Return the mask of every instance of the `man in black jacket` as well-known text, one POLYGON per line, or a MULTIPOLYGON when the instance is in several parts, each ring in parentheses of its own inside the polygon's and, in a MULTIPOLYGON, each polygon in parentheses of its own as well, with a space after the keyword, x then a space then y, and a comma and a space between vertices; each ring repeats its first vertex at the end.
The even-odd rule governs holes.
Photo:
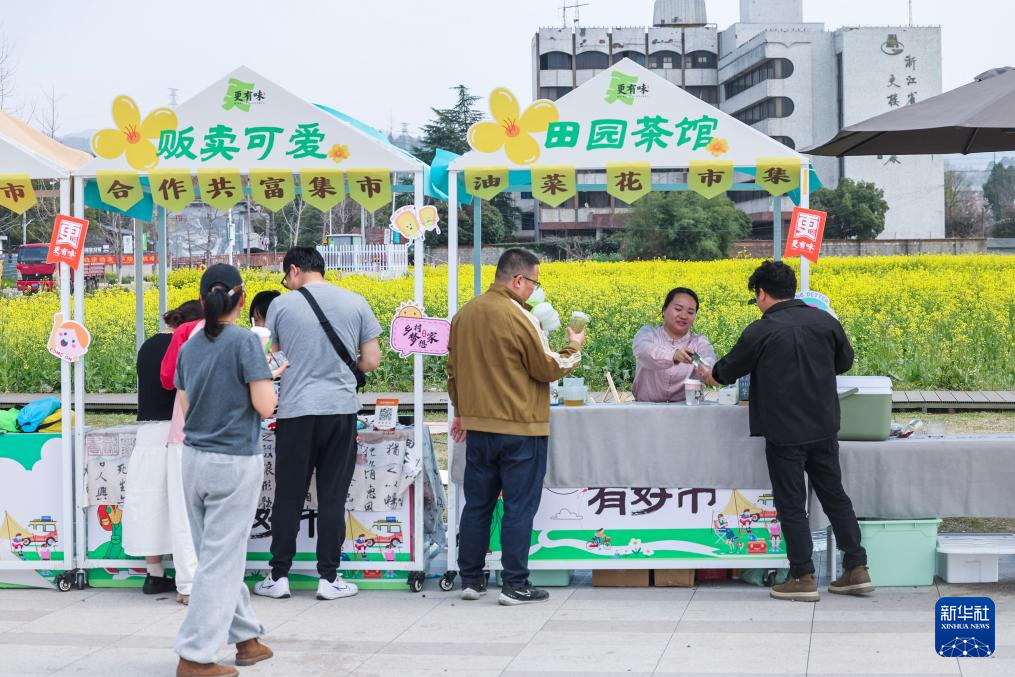
POLYGON ((851 502, 842 485, 837 436, 841 419, 835 377, 852 368, 854 353, 841 325, 832 315, 795 299, 796 279, 793 270, 782 262, 765 261, 751 276, 747 284, 764 316, 747 327, 730 353, 718 361, 706 379, 715 385, 732 383, 750 373, 750 435, 766 437, 766 453, 776 508, 783 526, 790 568, 790 581, 772 588, 772 598, 816 602, 819 598, 812 555, 812 543, 806 507, 807 491, 805 472, 831 524, 844 557, 844 575, 829 585, 829 592, 841 594, 861 594, 873 592, 859 527, 851 502))

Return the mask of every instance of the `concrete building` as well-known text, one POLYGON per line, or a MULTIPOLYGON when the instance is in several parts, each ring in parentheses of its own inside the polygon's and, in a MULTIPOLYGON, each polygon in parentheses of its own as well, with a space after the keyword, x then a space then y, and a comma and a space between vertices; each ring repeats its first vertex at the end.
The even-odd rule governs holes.
MULTIPOLYGON (((624 57, 630 58, 684 89, 790 147, 805 148, 832 138, 842 127, 941 92, 941 41, 938 27, 846 27, 829 32, 822 23, 803 23, 803 0, 740 0, 740 21, 721 31, 707 21, 705 0, 656 0, 651 27, 603 27, 541 28, 533 38, 533 98, 557 99, 624 57)), ((842 177, 872 181, 883 189, 890 208, 882 238, 938 238, 944 235, 943 158, 922 155, 863 158, 815 158, 815 168, 824 185, 834 188, 842 177)), ((599 235, 622 227, 628 208, 614 203, 606 193, 581 193, 576 203, 553 210, 539 205, 534 216, 523 221, 521 236, 546 234, 599 235)), ((757 237, 772 236, 771 202, 766 193, 730 193, 731 197, 752 217, 757 237)))

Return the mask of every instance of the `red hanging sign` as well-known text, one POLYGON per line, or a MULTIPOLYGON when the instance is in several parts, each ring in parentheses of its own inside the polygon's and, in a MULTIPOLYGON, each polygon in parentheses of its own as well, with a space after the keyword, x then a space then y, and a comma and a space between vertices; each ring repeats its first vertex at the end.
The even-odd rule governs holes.
POLYGON ((800 256, 816 263, 819 258, 825 224, 827 216, 826 212, 797 207, 793 210, 784 254, 784 258, 800 256))
POLYGON ((54 226, 47 258, 47 263, 65 263, 76 270, 80 261, 87 233, 88 221, 84 219, 80 219, 62 214, 58 214, 55 219, 54 226))

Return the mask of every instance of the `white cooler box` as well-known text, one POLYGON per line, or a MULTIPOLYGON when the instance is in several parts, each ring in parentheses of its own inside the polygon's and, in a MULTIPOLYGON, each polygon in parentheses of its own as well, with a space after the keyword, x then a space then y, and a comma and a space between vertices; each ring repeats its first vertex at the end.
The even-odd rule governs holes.
POLYGON ((953 535, 940 535, 938 539, 937 556, 937 575, 949 583, 994 583, 999 581, 999 555, 1015 554, 1015 535, 1009 534, 957 534, 953 535))
POLYGON ((837 376, 837 385, 841 414, 841 420, 838 440, 865 441, 881 441, 889 438, 891 428, 892 388, 891 379, 883 376, 837 376))

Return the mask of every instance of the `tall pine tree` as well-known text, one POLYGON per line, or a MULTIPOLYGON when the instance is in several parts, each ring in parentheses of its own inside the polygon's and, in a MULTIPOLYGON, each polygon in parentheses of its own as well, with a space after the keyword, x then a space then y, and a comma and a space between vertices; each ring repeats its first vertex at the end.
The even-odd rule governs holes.
POLYGON ((471 94, 465 85, 460 84, 452 88, 457 93, 457 100, 451 108, 442 109, 432 108, 435 117, 423 127, 423 138, 416 150, 416 156, 428 164, 432 164, 437 148, 443 148, 461 155, 469 151, 467 136, 469 128, 485 116, 474 106, 480 97, 471 94))

